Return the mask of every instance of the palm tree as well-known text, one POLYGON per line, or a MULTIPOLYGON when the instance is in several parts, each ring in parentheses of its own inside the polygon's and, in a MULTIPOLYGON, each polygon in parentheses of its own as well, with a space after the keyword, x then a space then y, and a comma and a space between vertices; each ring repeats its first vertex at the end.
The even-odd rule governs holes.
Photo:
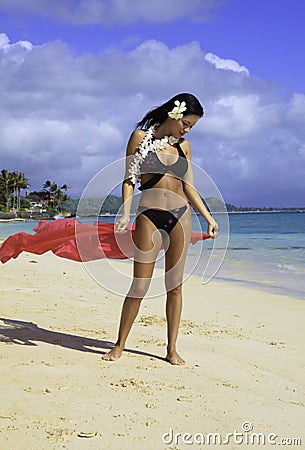
POLYGON ((43 185, 43 189, 48 193, 49 205, 50 207, 55 208, 55 198, 54 194, 58 188, 57 189, 57 184, 54 182, 49 181, 51 180, 47 180, 43 185))
POLYGON ((54 182, 49 181, 48 179, 43 185, 43 189, 49 194, 49 203, 52 208, 57 209, 59 208, 61 201, 65 201, 69 200, 69 195, 68 197, 67 192, 70 187, 66 184, 64 184, 60 187, 54 182))
POLYGON ((11 198, 10 195, 13 194, 13 202, 12 207, 17 209, 19 212, 20 208, 20 195, 21 189, 26 189, 29 185, 29 179, 22 173, 16 171, 12 172, 8 172, 6 169, 2 169, 0 176, 0 191, 5 202, 6 206, 6 210, 10 210, 10 202, 11 198))
POLYGON ((10 177, 10 181, 9 186, 11 193, 13 193, 13 201, 12 206, 13 210, 17 209, 18 197, 17 199, 18 186, 17 188, 18 182, 18 172, 16 171, 9 173, 10 177))
POLYGON ((70 188, 71 187, 66 184, 63 184, 60 189, 62 189, 60 190, 65 192, 63 193, 62 191, 62 195, 61 200, 63 202, 67 202, 71 199, 70 198, 68 194, 68 191, 70 188))
POLYGON ((9 210, 10 204, 10 199, 9 194, 10 196, 11 190, 12 174, 5 169, 3 169, 1 170, 0 179, 0 188, 4 194, 5 201, 6 205, 6 210, 9 210))
POLYGON ((70 188, 71 187, 66 184, 65 184, 63 185, 62 185, 60 189, 66 192, 67 195, 67 192, 70 188))
POLYGON ((51 187, 52 186, 52 182, 49 180, 47 180, 43 185, 43 189, 48 191, 51 187))
POLYGON ((20 208, 20 197, 21 189, 27 189, 29 186, 29 178, 26 177, 24 173, 19 172, 17 178, 17 209, 19 212, 20 208))

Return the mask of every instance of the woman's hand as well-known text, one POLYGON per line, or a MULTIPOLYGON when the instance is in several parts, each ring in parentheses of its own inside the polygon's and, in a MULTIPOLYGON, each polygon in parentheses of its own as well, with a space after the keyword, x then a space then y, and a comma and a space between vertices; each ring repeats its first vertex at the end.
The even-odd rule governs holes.
POLYGON ((129 223, 129 216, 122 215, 118 221, 118 222, 115 223, 114 228, 114 232, 116 233, 123 234, 127 232, 127 228, 129 223))
POLYGON ((212 239, 216 239, 218 236, 218 225, 216 221, 212 218, 211 222, 208 222, 208 233, 212 239))

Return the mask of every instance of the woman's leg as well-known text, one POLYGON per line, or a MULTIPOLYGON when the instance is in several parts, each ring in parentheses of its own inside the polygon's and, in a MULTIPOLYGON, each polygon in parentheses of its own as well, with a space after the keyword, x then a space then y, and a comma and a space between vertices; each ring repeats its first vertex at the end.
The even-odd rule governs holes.
POLYGON ((134 235, 135 250, 134 257, 133 280, 127 296, 124 301, 122 309, 117 342, 111 351, 104 355, 102 359, 109 360, 115 360, 119 358, 124 350, 126 341, 134 321, 137 316, 141 302, 149 287, 154 268, 156 258, 161 248, 162 242, 162 238, 160 233, 152 222, 145 215, 141 214, 137 218, 136 223, 136 227, 134 235))
POLYGON ((186 256, 191 234, 191 216, 189 208, 183 215, 169 234, 170 243, 165 256, 165 266, 166 272, 165 277, 165 281, 167 293, 166 309, 167 325, 167 332, 168 342, 166 359, 172 364, 180 365, 186 362, 178 355, 176 348, 176 344, 180 322, 182 307, 182 288, 183 274, 186 256))

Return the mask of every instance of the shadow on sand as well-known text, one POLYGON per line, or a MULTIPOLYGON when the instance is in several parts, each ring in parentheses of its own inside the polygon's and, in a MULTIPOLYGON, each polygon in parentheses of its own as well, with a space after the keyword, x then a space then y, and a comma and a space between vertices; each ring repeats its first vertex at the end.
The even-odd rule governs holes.
MULTIPOLYGON (((0 318, 0 342, 13 343, 18 345, 37 346, 37 342, 42 342, 55 345, 74 350, 91 353, 104 354, 114 346, 113 342, 89 338, 81 336, 63 333, 38 327, 37 325, 31 322, 27 322, 4 318, 0 318)), ((160 360, 165 361, 165 359, 157 355, 130 349, 125 349, 124 352, 126 352, 141 355, 160 360)))

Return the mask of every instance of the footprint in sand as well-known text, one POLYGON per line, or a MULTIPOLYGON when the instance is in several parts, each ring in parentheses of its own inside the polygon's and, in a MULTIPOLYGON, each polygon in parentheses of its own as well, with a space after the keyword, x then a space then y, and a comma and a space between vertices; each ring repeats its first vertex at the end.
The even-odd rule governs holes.
POLYGON ((137 391, 150 395, 152 394, 152 389, 150 384, 145 382, 144 381, 133 378, 129 379, 122 379, 116 382, 109 383, 113 386, 123 388, 131 388, 137 391))
POLYGON ((279 342, 275 341, 271 341, 266 343, 268 344, 268 345, 276 347, 280 349, 284 349, 285 347, 285 343, 280 341, 279 342))
POLYGON ((155 338, 143 338, 141 339, 137 339, 137 342, 145 344, 150 344, 154 346, 165 346, 166 344, 155 338))
POLYGON ((177 399, 177 401, 182 402, 192 402, 193 400, 193 396, 187 395, 183 395, 185 396, 179 396, 177 399))
POLYGON ((149 326, 153 325, 160 324, 162 325, 166 323, 166 319, 164 318, 159 317, 155 316, 141 316, 139 320, 138 321, 139 324, 143 326, 149 326))

